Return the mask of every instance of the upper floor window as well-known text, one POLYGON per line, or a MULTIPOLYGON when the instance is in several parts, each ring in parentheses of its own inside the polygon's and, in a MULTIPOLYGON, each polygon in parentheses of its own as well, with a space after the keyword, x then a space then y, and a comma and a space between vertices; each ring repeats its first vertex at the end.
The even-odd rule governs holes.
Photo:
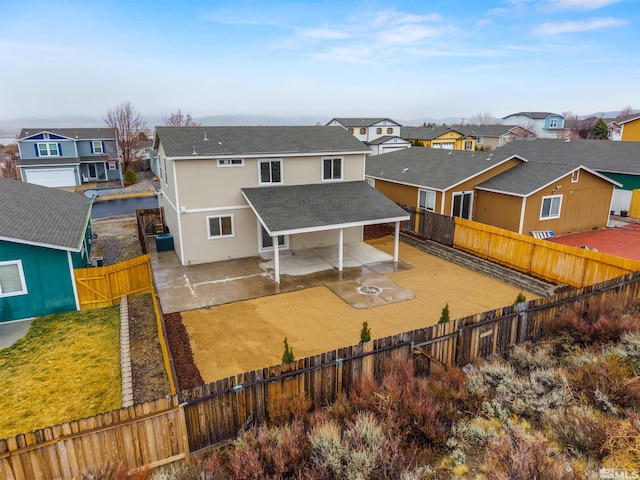
POLYGON ((221 167, 242 166, 244 165, 244 160, 242 159, 218 159, 218 166, 221 167))
POLYGON ((8 261, 0 262, 0 298, 10 296, 23 295, 28 293, 26 286, 21 260, 16 260, 14 261, 8 261))
POLYGON ((549 124, 549 128, 557 128, 558 126, 558 120, 556 119, 550 119, 549 124))
POLYGON ((338 180, 342 179, 342 158, 323 158, 323 180, 338 180))
POLYGON ((60 156, 59 144, 55 143, 39 143, 36 145, 37 155, 40 156, 60 156))
POLYGON ((556 195, 554 196, 547 196, 542 198, 542 204, 540 218, 541 220, 546 219, 560 218, 560 211, 561 207, 562 195, 556 195))
POLYGON ((434 212, 435 208, 436 192, 431 190, 423 190, 419 190, 419 195, 418 204, 419 208, 434 212))
POLYGON ((367 133, 367 129, 363 127, 364 128, 360 128, 360 134, 365 134, 367 133))
POLYGON ((376 134, 381 134, 382 132, 382 128, 376 128, 376 134))
POLYGON ((111 170, 116 170, 117 168, 116 162, 114 161, 109 161, 108 164, 108 169, 111 170))
POLYGON ((92 152, 95 154, 104 154, 104 149, 102 141, 93 141, 91 142, 92 152))
POLYGON ((391 128, 387 128, 387 134, 393 134, 393 128, 389 127, 391 128))
POLYGON ((227 237, 234 237, 233 224, 233 216, 231 213, 230 215, 210 216, 207 217, 208 234, 208 238, 211 239, 227 237))
POLYGON ((347 129, 350 134, 354 134, 354 128, 349 128, 347 129))
POLYGON ((259 160, 259 184, 282 184, 282 160, 278 159, 279 160, 259 160))
POLYGON ((474 143, 470 140, 466 140, 468 141, 465 141, 465 150, 471 150, 472 148, 472 143, 474 143))

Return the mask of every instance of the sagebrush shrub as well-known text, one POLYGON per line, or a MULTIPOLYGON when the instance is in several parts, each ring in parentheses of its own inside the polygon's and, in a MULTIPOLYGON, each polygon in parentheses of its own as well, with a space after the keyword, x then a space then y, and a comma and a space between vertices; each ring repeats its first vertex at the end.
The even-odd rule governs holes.
POLYGON ((268 404, 268 421, 270 425, 277 426, 285 426, 295 419, 306 419, 312 406, 311 402, 304 393, 281 399, 275 403, 275 401, 268 404))

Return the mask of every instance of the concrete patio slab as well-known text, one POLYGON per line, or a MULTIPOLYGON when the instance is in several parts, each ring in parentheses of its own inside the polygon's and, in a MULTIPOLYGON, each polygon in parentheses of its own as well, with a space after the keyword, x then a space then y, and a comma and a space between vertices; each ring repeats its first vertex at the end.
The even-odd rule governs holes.
POLYGON ((370 308, 413 299, 415 298, 414 293, 383 276, 372 276, 367 278, 360 278, 353 280, 334 282, 326 284, 328 288, 350 305, 356 308, 370 308))

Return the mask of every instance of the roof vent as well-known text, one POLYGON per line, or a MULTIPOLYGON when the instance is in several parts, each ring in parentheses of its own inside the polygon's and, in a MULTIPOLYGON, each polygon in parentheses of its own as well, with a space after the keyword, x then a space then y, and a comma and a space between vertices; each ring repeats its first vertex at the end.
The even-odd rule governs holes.
POLYGON ((204 135, 203 141, 208 141, 209 139, 207 138, 207 134, 205 130, 204 135))
POLYGON ((406 174, 409 170, 409 168, 403 168, 402 171, 403 174, 406 174))
POLYGON ((195 148, 195 146, 193 146, 192 156, 193 155, 198 155, 198 153, 195 148))

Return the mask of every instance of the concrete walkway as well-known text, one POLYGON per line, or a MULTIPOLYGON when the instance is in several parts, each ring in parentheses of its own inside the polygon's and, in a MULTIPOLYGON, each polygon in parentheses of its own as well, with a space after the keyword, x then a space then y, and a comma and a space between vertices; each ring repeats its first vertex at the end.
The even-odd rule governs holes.
POLYGON ((0 350, 8 347, 14 344, 18 340, 26 335, 34 319, 28 319, 26 320, 22 320, 0 323, 0 350))

